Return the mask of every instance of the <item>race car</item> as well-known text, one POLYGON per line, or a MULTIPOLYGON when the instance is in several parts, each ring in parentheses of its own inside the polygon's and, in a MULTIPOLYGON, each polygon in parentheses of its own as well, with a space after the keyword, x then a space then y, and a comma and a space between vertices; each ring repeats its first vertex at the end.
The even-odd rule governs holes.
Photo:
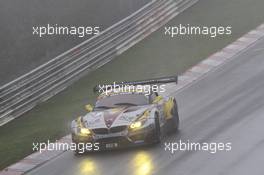
POLYGON ((169 83, 177 83, 177 76, 172 77, 167 77, 131 82, 123 82, 121 83, 101 86, 97 86, 94 88, 95 92, 101 91, 94 106, 90 105, 85 105, 88 113, 75 119, 71 124, 71 128, 72 142, 76 144, 83 143, 98 143, 100 150, 112 149, 147 144, 159 143, 167 133, 176 132, 179 127, 179 117, 176 99, 173 97, 167 97, 152 89, 148 92, 142 91, 142 86, 160 86, 169 83), (137 87, 132 89, 123 91, 120 90, 120 86, 130 86, 137 87))

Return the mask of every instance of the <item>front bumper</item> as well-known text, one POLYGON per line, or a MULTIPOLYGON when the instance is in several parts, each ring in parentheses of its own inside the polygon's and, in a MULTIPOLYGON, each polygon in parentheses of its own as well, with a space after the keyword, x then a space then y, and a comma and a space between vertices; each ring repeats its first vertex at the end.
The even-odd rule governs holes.
POLYGON ((80 143, 91 143, 93 144, 98 143, 99 147, 99 150, 104 150, 120 148, 137 146, 152 143, 154 140, 154 126, 150 125, 149 126, 136 130, 129 130, 127 129, 121 132, 105 134, 94 134, 90 136, 81 136, 73 134, 72 133, 72 138, 73 142, 77 144, 80 143))

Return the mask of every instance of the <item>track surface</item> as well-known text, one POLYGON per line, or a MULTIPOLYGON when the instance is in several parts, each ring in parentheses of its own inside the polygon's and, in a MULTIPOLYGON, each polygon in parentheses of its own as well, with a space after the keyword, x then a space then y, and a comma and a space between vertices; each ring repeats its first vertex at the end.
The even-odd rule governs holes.
POLYGON ((109 175, 124 174, 144 175, 151 174, 164 174, 179 175, 208 174, 212 175, 217 174, 228 174, 232 175, 237 174, 258 174, 262 175, 264 171, 263 165, 264 159, 263 155, 264 151, 263 125, 264 119, 264 58, 264 39, 263 39, 236 57, 238 58, 185 89, 175 94, 178 100, 181 124, 181 128, 179 133, 166 138, 163 142, 176 142, 180 139, 195 142, 232 142, 232 150, 228 152, 219 152, 212 154, 208 152, 200 151, 189 152, 179 151, 173 154, 164 150, 164 144, 159 145, 152 147, 146 147, 128 150, 96 153, 77 157, 70 151, 66 152, 60 156, 29 173, 29 174, 48 175, 97 174, 105 174, 109 175))

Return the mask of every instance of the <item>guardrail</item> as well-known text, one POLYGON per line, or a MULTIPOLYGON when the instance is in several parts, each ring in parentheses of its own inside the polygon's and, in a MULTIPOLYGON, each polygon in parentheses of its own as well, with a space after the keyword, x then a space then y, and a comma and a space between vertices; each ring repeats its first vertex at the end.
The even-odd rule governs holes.
POLYGON ((101 66, 111 60, 116 56, 120 54, 156 30, 178 14, 199 0, 181 0, 177 1, 171 0, 157 0, 149 3, 131 15, 110 27, 104 31, 80 44, 66 52, 13 81, 1 87, 0 88, 0 126, 8 122, 34 107, 39 103, 45 101, 70 85, 75 81, 88 72, 93 70, 101 66))

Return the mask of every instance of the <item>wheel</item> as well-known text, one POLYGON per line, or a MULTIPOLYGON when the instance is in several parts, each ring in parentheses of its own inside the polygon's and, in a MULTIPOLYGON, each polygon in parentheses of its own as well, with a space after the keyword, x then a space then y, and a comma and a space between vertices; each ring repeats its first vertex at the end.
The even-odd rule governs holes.
POLYGON ((76 156, 80 156, 81 154, 79 150, 80 149, 76 149, 75 151, 74 149, 75 155, 76 156))
POLYGON ((154 137, 154 141, 155 139, 154 143, 160 143, 162 139, 161 132, 160 124, 158 114, 155 114, 155 124, 154 137))
POLYGON ((172 118, 167 122, 169 126, 169 132, 173 133, 178 131, 179 127, 179 118, 177 104, 175 100, 174 101, 174 106, 171 112, 172 114, 172 118))
MULTIPOLYGON (((79 150, 78 146, 76 146, 76 149, 74 151, 76 156, 80 156, 82 154, 80 148, 79 150)), ((78 145, 78 143, 74 141, 72 142, 75 143, 77 145, 78 145)))
POLYGON ((75 139, 75 135, 73 133, 72 138, 72 144, 73 142, 76 146, 76 149, 74 151, 75 155, 78 156, 82 154, 83 154, 81 148, 80 150, 78 146, 77 146, 79 143, 79 141, 75 139))
POLYGON ((75 156, 80 156, 84 154, 87 154, 89 152, 85 151, 84 147, 83 149, 78 147, 78 145, 74 151, 75 152, 75 156))

